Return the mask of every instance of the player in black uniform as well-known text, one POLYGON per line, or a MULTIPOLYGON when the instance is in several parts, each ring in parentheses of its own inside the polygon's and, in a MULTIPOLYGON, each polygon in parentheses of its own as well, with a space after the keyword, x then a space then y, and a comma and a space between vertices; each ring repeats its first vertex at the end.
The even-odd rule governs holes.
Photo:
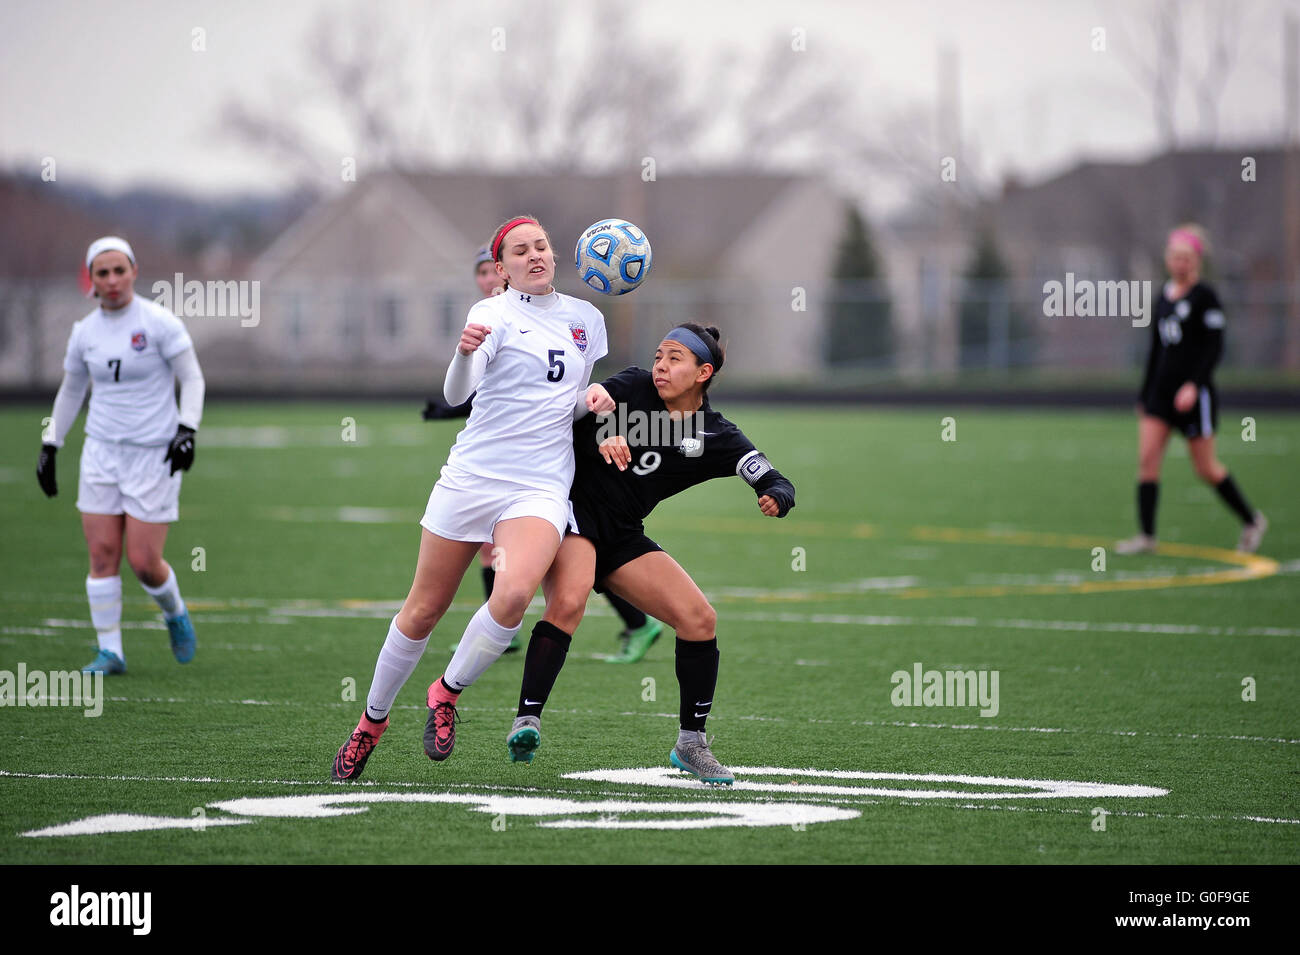
POLYGON ((579 532, 567 535, 543 584, 547 605, 543 619, 534 627, 527 652, 518 713, 507 740, 512 761, 530 761, 540 742, 540 715, 582 616, 591 589, 614 591, 676 630, 676 670, 680 694, 680 732, 669 762, 707 782, 729 784, 735 779, 712 755, 703 732, 719 670, 714 610, 687 572, 644 533, 643 519, 663 500, 709 479, 738 475, 754 488, 762 514, 783 518, 795 504, 795 489, 734 424, 712 409, 705 393, 725 358, 717 329, 686 323, 671 330, 657 349, 651 371, 632 366, 591 389, 597 389, 597 414, 620 408, 612 418, 587 415, 574 425, 576 475, 570 495, 579 532), (616 425, 628 433, 610 434, 616 425))
POLYGON ((1170 433, 1174 429, 1185 435, 1196 474, 1213 487, 1244 523, 1237 549, 1248 552, 1256 552, 1268 523, 1261 513, 1251 508, 1216 455, 1214 438, 1217 422, 1217 396, 1211 374, 1223 351, 1224 313, 1214 289, 1199 280, 1206 238, 1197 225, 1182 225, 1170 232, 1164 258, 1170 276, 1155 306, 1152 324, 1152 344, 1139 397, 1139 476, 1138 493, 1139 535, 1116 544, 1118 554, 1150 552, 1156 548, 1155 517, 1161 464, 1170 433))

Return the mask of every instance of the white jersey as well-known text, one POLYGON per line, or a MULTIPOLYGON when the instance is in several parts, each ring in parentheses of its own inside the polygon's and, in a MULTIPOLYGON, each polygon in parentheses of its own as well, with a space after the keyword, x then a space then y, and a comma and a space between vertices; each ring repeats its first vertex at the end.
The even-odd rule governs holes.
POLYGON ((441 472, 443 482, 456 489, 473 490, 475 477, 506 481, 567 497, 575 471, 572 434, 575 408, 590 381, 592 366, 608 352, 605 322, 599 310, 588 302, 555 292, 545 295, 531 295, 511 289, 472 306, 466 321, 492 327, 480 349, 487 357, 486 371, 479 383, 469 420, 459 435, 441 472))
POLYGON ((178 422, 174 375, 169 361, 194 346, 182 322, 167 309, 136 294, 125 308, 111 312, 98 308, 73 326, 64 362, 64 370, 74 372, 84 368, 92 381, 85 431, 88 436, 106 442, 145 446, 167 445, 176 433, 178 422))

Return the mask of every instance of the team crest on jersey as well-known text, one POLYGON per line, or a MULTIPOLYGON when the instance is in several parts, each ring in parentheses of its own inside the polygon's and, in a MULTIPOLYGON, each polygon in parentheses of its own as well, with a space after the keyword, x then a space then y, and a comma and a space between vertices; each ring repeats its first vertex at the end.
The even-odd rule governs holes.
POLYGON ((140 330, 132 333, 131 338, 131 346, 135 351, 140 352, 144 351, 147 346, 147 339, 144 331, 140 330))
POLYGON ((573 341, 580 351, 585 353, 588 343, 587 332, 584 324, 577 322, 572 322, 568 324, 572 334, 573 341))

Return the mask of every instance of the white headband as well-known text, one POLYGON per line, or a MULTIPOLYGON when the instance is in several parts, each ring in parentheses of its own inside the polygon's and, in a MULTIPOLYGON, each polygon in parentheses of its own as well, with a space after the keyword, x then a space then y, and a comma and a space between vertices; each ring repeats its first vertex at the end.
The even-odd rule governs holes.
POLYGON ((86 267, 89 271, 95 258, 106 251, 119 251, 125 254, 133 266, 136 264, 135 256, 128 242, 123 238, 116 236, 106 236, 96 240, 89 246, 86 256, 86 267))

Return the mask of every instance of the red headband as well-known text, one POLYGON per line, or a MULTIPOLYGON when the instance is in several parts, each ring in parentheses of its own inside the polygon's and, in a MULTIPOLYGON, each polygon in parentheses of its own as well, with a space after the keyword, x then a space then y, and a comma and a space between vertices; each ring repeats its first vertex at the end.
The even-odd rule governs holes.
POLYGON ((1169 235, 1168 241, 1171 243, 1176 239, 1180 239, 1185 241, 1192 246, 1198 256, 1203 255, 1203 244, 1199 237, 1187 230, 1181 229, 1174 229, 1169 235))
POLYGON ((493 241, 491 249, 493 260, 500 261, 500 247, 506 234, 514 228, 522 224, 529 224, 540 225, 536 220, 529 217, 520 217, 509 221, 503 226, 499 230, 493 241))

